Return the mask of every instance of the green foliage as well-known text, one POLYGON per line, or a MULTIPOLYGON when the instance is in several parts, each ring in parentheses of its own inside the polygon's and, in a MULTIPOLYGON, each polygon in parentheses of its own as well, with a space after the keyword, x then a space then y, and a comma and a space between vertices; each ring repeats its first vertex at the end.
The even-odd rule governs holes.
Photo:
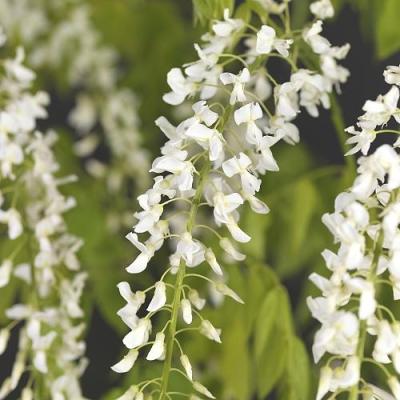
POLYGON ((195 20, 199 22, 203 25, 212 20, 217 19, 221 19, 223 15, 224 9, 228 9, 233 10, 234 0, 192 0, 193 4, 193 9, 195 20))
POLYGON ((64 132, 60 137, 57 147, 57 157, 61 165, 61 173, 74 173, 79 176, 79 182, 71 184, 65 187, 64 192, 75 197, 79 206, 70 211, 66 216, 70 231, 74 233, 83 239, 84 245, 79 253, 83 269, 89 272, 89 290, 91 301, 97 306, 104 319, 116 329, 124 329, 116 312, 122 304, 122 300, 117 295, 117 283, 124 279, 124 272, 123 265, 128 262, 127 251, 127 245, 122 234, 113 234, 108 230, 106 217, 108 208, 107 197, 104 182, 93 180, 83 171, 72 152, 72 145, 70 136, 64 132))
POLYGON ((286 375, 279 390, 279 399, 286 400, 308 400, 310 397, 310 363, 307 350, 302 342, 299 338, 295 337, 289 344, 288 354, 286 368, 286 375))
POLYGON ((354 11, 358 14, 362 33, 365 39, 375 47, 375 55, 380 61, 391 56, 400 49, 400 31, 398 27, 397 20, 400 13, 400 2, 397 0, 332 0, 333 4, 338 14, 345 5, 352 7, 354 11))
POLYGON ((166 75, 171 68, 182 65, 194 58, 193 43, 199 40, 199 31, 192 26, 192 22, 185 19, 182 10, 184 4, 180 7, 175 0, 163 0, 141 1, 137 0, 125 1, 91 0, 94 5, 94 18, 106 42, 116 46, 122 60, 121 76, 122 84, 134 90, 138 97, 141 128, 144 133, 143 137, 145 144, 157 154, 161 136, 153 121, 161 115, 167 115, 172 110, 162 101, 162 94, 169 90, 166 81, 166 75))
POLYGON ((277 149, 277 159, 281 169, 278 173, 269 175, 265 180, 262 198, 271 208, 271 213, 263 218, 254 217, 254 213, 248 212, 245 216, 245 227, 254 239, 246 246, 245 251, 250 253, 256 259, 266 261, 272 265, 281 278, 287 279, 298 273, 307 266, 310 260, 321 251, 324 245, 325 235, 320 232, 325 230, 320 222, 321 215, 332 203, 336 190, 343 188, 340 179, 341 167, 334 166, 314 168, 312 157, 306 148, 302 144, 295 147, 282 147, 277 149))
POLYGON ((208 385, 219 398, 246 400, 253 398, 263 399, 272 393, 283 394, 279 399, 298 400, 309 400, 310 364, 303 342, 296 336, 291 307, 286 289, 282 285, 273 269, 257 262, 249 261, 245 268, 237 267, 229 267, 229 285, 243 297, 245 304, 240 306, 227 299, 221 309, 216 309, 208 316, 222 331, 222 345, 217 347, 209 342, 199 342, 188 350, 196 362, 207 361, 208 385), (217 367, 213 368, 215 362, 217 367))
POLYGON ((293 0, 292 3, 293 3, 292 8, 292 24, 295 29, 301 29, 305 22, 308 18, 309 14, 309 7, 311 3, 311 0, 293 0))
POLYGON ((380 59, 383 59, 388 57, 400 49, 400 30, 398 26, 398 21, 400 14, 400 2, 397 0, 382 0, 379 6, 380 12, 378 13, 376 29, 376 48, 377 54, 380 59))
POLYGON ((255 353, 257 358, 261 356, 264 351, 273 326, 277 318, 279 305, 281 300, 281 291, 279 287, 275 287, 275 288, 267 293, 264 300, 260 306, 259 313, 257 317, 255 331, 255 342, 254 347, 255 353))
POLYGON ((269 294, 260 310, 257 320, 255 335, 255 343, 254 354, 256 363, 257 379, 257 391, 260 398, 263 398, 270 393, 282 376, 283 376, 288 355, 288 350, 292 337, 291 313, 286 294, 282 287, 277 286, 271 298, 269 294))
POLYGON ((233 322, 228 330, 224 334, 224 339, 221 348, 221 377, 227 384, 227 391, 234 395, 238 399, 249 399, 251 390, 250 384, 251 374, 251 361, 248 352, 241 350, 246 348, 248 336, 247 337, 246 326, 238 319, 233 322), (235 349, 240 349, 239 351, 235 351, 235 349))

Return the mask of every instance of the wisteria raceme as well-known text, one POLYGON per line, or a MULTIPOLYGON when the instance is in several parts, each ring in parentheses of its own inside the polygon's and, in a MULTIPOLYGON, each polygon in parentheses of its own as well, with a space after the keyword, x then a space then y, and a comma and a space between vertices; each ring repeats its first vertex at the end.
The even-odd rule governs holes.
MULTIPOLYGON (((0 226, 3 231, 2 256, 0 267, 0 294, 8 284, 17 286, 18 303, 7 308, 5 317, 11 322, 0 329, 0 355, 6 351, 10 335, 18 336, 18 347, 11 375, 0 385, 0 399, 7 399, 14 390, 24 385, 21 397, 25 400, 34 399, 83 399, 78 381, 86 365, 84 357, 85 345, 81 339, 84 326, 81 320, 83 313, 79 301, 86 277, 85 273, 79 271, 79 263, 76 253, 81 246, 81 240, 68 232, 63 216, 76 203, 73 198, 64 196, 59 190, 60 185, 70 182, 74 177, 57 177, 58 165, 54 157, 52 147, 57 137, 54 132, 42 133, 36 130, 36 120, 46 117, 47 93, 41 92, 31 95, 30 86, 35 76, 33 72, 23 65, 24 51, 20 47, 15 58, 1 60, 0 92, 2 100, 0 112, 0 226)), ((1 30, 0 41, 3 46, 6 39, 1 30)))
MULTIPOLYGON (((79 139, 75 145, 76 154, 84 159, 88 172, 99 178, 104 178, 108 189, 112 193, 120 192, 121 188, 134 184, 141 190, 148 187, 149 182, 148 169, 149 161, 147 152, 141 144, 139 120, 137 113, 138 102, 133 92, 129 89, 120 87, 119 82, 118 56, 113 49, 104 45, 101 37, 91 20, 91 11, 88 5, 75 0, 3 0, 0 5, 0 21, 8 35, 17 36, 27 50, 27 60, 35 69, 50 70, 57 74, 64 73, 68 83, 76 92, 76 103, 68 118, 69 122, 79 135, 79 139), (108 165, 96 158, 96 149, 105 141, 110 148, 111 158, 108 165)), ((110 212, 109 223, 112 230, 126 224, 127 208, 110 212)))
MULTIPOLYGON (((359 159, 358 174, 351 189, 336 198, 334 213, 323 215, 323 221, 332 233, 339 246, 337 253, 325 249, 323 256, 332 276, 327 278, 314 273, 309 277, 321 291, 323 296, 308 299, 308 305, 313 315, 322 325, 316 334, 313 347, 314 361, 326 360, 321 372, 317 399, 322 399, 330 392, 337 394, 349 391, 349 399, 354 400, 362 395, 367 399, 400 399, 400 393, 400 323, 381 294, 383 286, 389 286, 392 290, 393 301, 400 300, 400 275, 398 270, 400 207, 400 156, 395 149, 398 144, 398 139, 394 145, 382 145, 372 154, 359 159), (382 389, 370 384, 362 372, 366 363, 384 374, 387 382, 387 388, 382 389), (329 359, 323 356, 329 354, 329 359)), ((347 142, 356 145, 348 154, 361 151, 366 155, 376 135, 381 133, 400 134, 400 130, 385 127, 393 117, 395 125, 399 122, 398 105, 400 76, 398 67, 388 67, 384 74, 387 82, 393 85, 386 95, 378 97, 376 101, 367 101, 362 109, 366 112, 359 119, 357 126, 346 129, 354 136, 347 142)))
MULTIPOLYGON (((384 72, 385 81, 392 86, 386 94, 378 96, 376 100, 367 100, 363 107, 364 114, 359 117, 357 124, 345 130, 353 136, 346 141, 354 147, 346 155, 354 154, 360 151, 366 155, 375 139, 378 134, 398 134, 398 130, 394 129, 388 129, 387 124, 392 122, 397 126, 400 122, 400 112, 398 106, 400 91, 399 93, 400 77, 400 67, 390 66, 384 72)), ((398 139, 393 143, 394 147, 400 147, 400 140, 398 139)))
MULTIPOLYGON (((211 30, 202 37, 203 43, 195 46, 199 59, 181 68, 173 68, 166 77, 171 90, 163 99, 171 105, 179 105, 190 99, 193 113, 176 127, 163 116, 155 122, 168 139, 161 149, 161 156, 153 161, 151 172, 156 173, 153 187, 138 197, 141 210, 135 214, 137 222, 126 238, 141 252, 126 270, 133 275, 145 270, 157 251, 166 243, 171 250, 168 266, 154 285, 144 291, 132 292, 128 282, 122 282, 117 286, 127 305, 117 312, 129 329, 122 342, 129 349, 124 358, 111 368, 118 373, 131 371, 140 353, 145 351, 147 360, 163 360, 163 375, 132 386, 118 400, 140 399, 151 393, 160 399, 173 398, 176 393, 170 390, 170 374, 181 372, 192 385, 191 399, 197 399, 199 395, 214 399, 213 393, 197 381, 180 336, 188 330, 187 326, 216 342, 221 342, 221 331, 200 314, 206 302, 194 288, 193 281, 201 280, 212 285, 217 292, 241 303, 241 297, 220 280, 225 271, 219 260, 223 255, 227 261, 242 261, 246 258, 234 242, 240 244, 248 242, 252 238, 240 228, 240 210, 246 201, 254 212, 262 214, 268 213, 269 209, 256 195, 260 188, 262 174, 279 169, 271 150, 272 146, 282 140, 295 145, 299 140, 299 132, 293 121, 303 106, 311 116, 317 116, 319 107, 329 108, 329 94, 347 79, 348 72, 337 62, 346 55, 349 46, 333 47, 321 34, 323 20, 319 19, 299 33, 292 32, 287 12, 288 2, 280 4, 271 1, 265 12, 271 25, 253 26, 225 11, 223 20, 213 22, 211 30), (270 59, 282 59, 283 68, 288 70, 289 78, 280 83, 271 74, 268 66, 270 59), (300 44, 313 53, 317 70, 306 69, 300 44), (214 249, 208 245, 207 235, 216 236, 220 246, 214 249), (167 315, 167 323, 159 328, 156 324, 156 314, 167 315), (202 264, 208 265, 211 271, 207 273, 202 264), (244 54, 238 54, 243 45, 246 49, 244 54), (143 315, 142 307, 149 313, 143 315)), ((312 4, 311 9, 317 18, 330 17, 333 11, 330 1, 323 0, 312 4)))

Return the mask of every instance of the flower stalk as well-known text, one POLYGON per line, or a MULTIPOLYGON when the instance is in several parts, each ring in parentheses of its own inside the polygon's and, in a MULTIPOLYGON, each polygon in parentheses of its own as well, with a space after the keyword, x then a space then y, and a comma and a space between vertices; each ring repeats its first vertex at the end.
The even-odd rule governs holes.
MULTIPOLYGON (((183 286, 186 273, 186 265, 182 259, 180 262, 176 280, 174 287, 174 296, 172 304, 171 317, 169 325, 169 336, 166 345, 166 358, 164 362, 163 370, 161 380, 161 387, 159 400, 165 400, 168 390, 169 377, 171 372, 171 368, 174 351, 174 347, 176 339, 176 335, 178 316, 180 308, 183 286)), ((189 214, 189 218, 187 222, 187 232, 192 233, 193 228, 196 220, 197 211, 202 198, 204 186, 208 177, 209 172, 211 165, 209 161, 206 159, 204 165, 200 173, 199 184, 196 190, 196 194, 193 200, 189 214)))

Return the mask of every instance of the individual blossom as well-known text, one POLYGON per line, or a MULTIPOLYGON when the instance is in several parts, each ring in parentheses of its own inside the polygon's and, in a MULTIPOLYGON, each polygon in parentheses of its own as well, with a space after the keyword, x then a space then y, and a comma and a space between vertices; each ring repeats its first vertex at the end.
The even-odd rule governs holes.
POLYGON ((290 39, 288 40, 280 39, 276 38, 276 34, 275 29, 267 25, 263 25, 257 35, 256 51, 260 54, 269 54, 273 50, 275 50, 283 56, 288 58, 289 52, 289 47, 294 41, 290 39))
POLYGON ((316 1, 310 5, 310 10, 318 19, 322 20, 333 17, 334 15, 334 9, 330 0, 318 0, 320 1, 316 1))

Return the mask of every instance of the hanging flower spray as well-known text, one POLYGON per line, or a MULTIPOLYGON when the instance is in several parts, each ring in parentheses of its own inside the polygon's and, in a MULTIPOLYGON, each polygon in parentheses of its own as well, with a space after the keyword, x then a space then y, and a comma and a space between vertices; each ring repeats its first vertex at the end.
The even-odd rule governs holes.
POLYGON ((400 112, 398 108, 400 76, 400 67, 390 66, 384 73, 385 79, 391 86, 390 91, 374 100, 368 100, 363 107, 364 114, 360 116, 356 125, 346 129, 352 136, 347 142, 353 146, 348 155, 361 151, 365 155, 358 160, 358 174, 351 188, 336 198, 334 213, 324 215, 323 220, 338 244, 338 251, 325 250, 322 255, 331 274, 328 278, 314 273, 309 277, 322 292, 320 297, 308 299, 308 305, 313 315, 322 325, 315 336, 313 347, 314 358, 317 363, 324 357, 325 361, 321 371, 317 400, 324 398, 330 392, 334 393, 329 398, 335 398, 338 394, 347 392, 351 400, 358 399, 360 395, 367 399, 400 399, 399 375, 400 371, 400 324, 386 300, 380 296, 383 288, 389 286, 392 290, 392 297, 396 302, 400 297, 400 277, 398 268, 399 244, 399 213, 400 157, 396 149, 400 143, 398 139, 391 145, 383 145, 367 156, 371 144, 377 136, 383 134, 400 134, 398 129, 388 129, 387 124, 393 123, 397 126, 400 121, 400 112), (385 376, 388 388, 382 389, 368 382, 362 371, 365 365, 370 365, 385 376))
MULTIPOLYGON (((29 90, 36 74, 23 65, 24 51, 19 47, 15 59, 1 59, 0 88, 1 97, 0 120, 0 223, 5 232, 1 250, 6 253, 0 264, 0 287, 2 299, 8 285, 17 285, 18 303, 6 308, 5 316, 9 323, 0 329, 0 354, 5 353, 11 334, 18 338, 18 347, 11 373, 0 386, 0 399, 6 399, 23 383, 22 399, 83 399, 78 381, 86 366, 84 357, 85 345, 81 339, 84 327, 81 321, 83 313, 79 302, 86 276, 80 269, 76 254, 81 246, 81 240, 69 233, 63 217, 64 213, 75 206, 75 200, 62 194, 58 187, 76 179, 72 176, 57 177, 58 166, 52 148, 57 138, 56 132, 42 133, 36 130, 36 121, 46 117, 47 94, 43 92, 32 94, 29 90)), ((0 30, 0 46, 4 45, 6 37, 0 30)))
POLYGON ((348 78, 348 71, 337 63, 346 56, 349 46, 335 47, 321 35, 323 19, 333 15, 333 9, 329 1, 323 0, 312 4, 311 9, 316 18, 314 22, 300 31, 292 31, 288 1, 279 4, 272 1, 265 9, 265 19, 252 24, 239 17, 231 17, 229 10, 225 10, 224 19, 212 22, 210 31, 202 37, 203 43, 194 45, 199 59, 181 68, 172 68, 166 79, 172 91, 164 95, 164 101, 175 106, 189 100, 193 113, 176 127, 162 116, 155 122, 168 139, 161 149, 161 156, 155 159, 150 171, 157 174, 152 188, 138 198, 141 210, 135 214, 137 222, 126 238, 141 252, 126 270, 133 275, 145 270, 157 251, 165 244, 171 251, 168 264, 156 283, 143 291, 132 292, 128 282, 121 282, 117 287, 127 304, 117 312, 129 329, 123 341, 128 350, 123 359, 111 368, 118 373, 130 372, 141 352, 149 361, 162 360, 162 375, 133 385, 118 399, 125 400, 155 396, 160 399, 173 398, 178 395, 215 397, 210 391, 198 381, 181 340, 182 336, 196 331, 217 343, 221 342, 221 331, 202 316, 206 301, 194 287, 197 280, 206 282, 222 295, 242 303, 241 297, 223 282, 224 268, 219 255, 224 255, 225 260, 243 261, 246 257, 237 246, 252 240, 240 227, 240 212, 246 202, 255 213, 266 214, 270 208, 256 196, 261 186, 261 175, 279 169, 271 148, 282 140, 293 145, 299 141, 299 132, 293 121, 303 107, 312 116, 318 116, 318 107, 330 107, 329 94, 348 78), (170 390, 170 374, 182 374, 191 384, 191 393, 180 393, 170 390), (270 61, 279 59, 288 72, 288 79, 280 83, 270 72, 270 61), (216 248, 208 245, 205 234, 215 236, 220 244, 216 248), (316 66, 313 70, 306 68, 311 57, 316 66), (158 322, 167 320, 163 326, 158 326, 158 322), (202 265, 208 265, 209 273, 202 265))

